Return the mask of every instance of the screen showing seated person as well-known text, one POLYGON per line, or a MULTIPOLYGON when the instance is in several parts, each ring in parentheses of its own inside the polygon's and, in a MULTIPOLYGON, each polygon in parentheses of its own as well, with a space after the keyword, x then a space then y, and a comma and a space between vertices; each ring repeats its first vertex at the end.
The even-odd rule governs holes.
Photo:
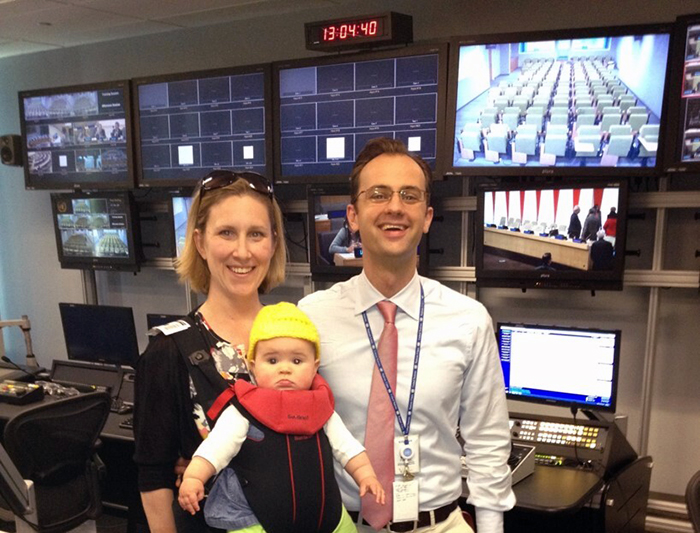
POLYGON ((325 194, 313 194, 313 211, 314 215, 313 238, 314 242, 312 248, 314 256, 310 264, 324 267, 362 267, 362 245, 359 233, 351 230, 348 224, 346 216, 346 208, 350 201, 350 194, 333 194, 329 192, 325 194))
POLYGON ((304 178, 337 176, 337 181, 346 181, 355 159, 368 140, 379 137, 401 139, 410 151, 420 155, 431 167, 435 168, 438 140, 438 131, 442 124, 441 107, 445 86, 441 79, 441 55, 436 52, 416 55, 389 56, 385 54, 374 59, 334 60, 278 69, 278 78, 280 174, 281 181, 302 182, 304 178))
POLYGON ((128 193, 75 193, 71 194, 51 194, 59 255, 59 259, 63 268, 125 269, 135 269, 137 264, 132 208, 128 193))
POLYGON ((130 161, 130 104, 128 96, 128 82, 123 82, 110 86, 106 84, 94 89, 86 88, 73 91, 57 89, 52 91, 33 91, 20 93, 20 109, 23 134, 25 142, 25 175, 27 188, 49 189, 102 188, 124 188, 133 186, 130 161))
POLYGON ((652 172, 656 165, 670 38, 669 32, 582 38, 567 38, 482 44, 461 44, 458 49, 457 70, 451 81, 453 98, 448 104, 448 113, 455 113, 451 163, 455 174, 495 173, 537 168, 605 168, 636 169, 639 173, 652 172))
POLYGON ((140 168, 137 174, 139 186, 155 186, 171 184, 193 184, 212 170, 220 168, 254 171, 269 175, 267 145, 268 125, 266 103, 266 77, 263 71, 242 74, 226 75, 179 77, 166 81, 137 81, 135 90, 137 101, 140 168))
POLYGON ((509 399, 551 404, 565 407, 574 406, 584 409, 615 411, 619 355, 620 332, 552 326, 527 325, 498 323, 498 341, 501 364, 504 376, 506 394, 509 399))
POLYGON ((59 307, 67 351, 69 359, 90 362, 129 366, 134 366, 139 354, 138 346, 132 308, 128 307, 106 306, 68 303, 59 303, 59 307))
POLYGON ((685 37, 685 53, 683 69, 683 80, 681 108, 682 112, 681 123, 683 131, 680 160, 688 162, 700 162, 700 23, 688 25, 685 37))

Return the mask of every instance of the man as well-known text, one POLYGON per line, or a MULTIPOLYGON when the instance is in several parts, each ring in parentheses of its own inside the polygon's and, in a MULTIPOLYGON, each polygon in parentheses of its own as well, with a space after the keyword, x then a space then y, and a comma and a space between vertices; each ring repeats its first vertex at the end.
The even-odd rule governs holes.
POLYGON ((613 268, 614 248, 612 244, 605 239, 606 233, 602 229, 597 232, 597 239, 590 247, 590 256, 593 270, 610 270, 613 268))
POLYGON ((553 259, 552 261, 552 256, 550 252, 545 252, 541 258, 541 263, 534 270, 541 270, 552 271, 556 270, 552 265, 553 259))
POLYGON ((363 241, 363 272, 356 277, 305 297, 299 304, 320 329, 322 355, 320 371, 333 389, 337 411, 355 437, 364 442, 376 470, 388 461, 377 460, 368 444, 378 431, 366 431, 375 412, 374 383, 378 383, 386 402, 393 396, 394 454, 389 459, 389 482, 380 479, 387 491, 388 518, 379 518, 361 503, 351 479, 337 468, 336 472, 345 505, 363 533, 375 530, 362 522, 367 519, 377 530, 391 520, 392 531, 443 532, 472 532, 455 504, 461 493, 460 457, 462 450, 454 434, 459 426, 468 468, 469 502, 475 506, 479 533, 497 533, 503 530, 502 512, 515 505, 507 459, 511 448, 503 381, 491 320, 483 305, 430 279, 416 275, 416 251, 420 240, 430 227, 434 210, 429 205, 431 171, 422 159, 409 153, 400 141, 379 138, 369 142, 358 157, 351 175, 352 203, 346 208, 351 230, 360 231, 363 241), (370 336, 382 343, 380 333, 393 322, 381 316, 387 300, 398 306, 393 321, 398 331, 397 384, 388 386, 377 370, 381 349, 370 342, 370 336), (413 465, 401 460, 407 444, 418 452, 413 465))
POLYGON ((575 206, 572 214, 570 218, 570 223, 567 231, 569 238, 574 239, 580 238, 582 228, 580 220, 578 215, 580 212, 580 206, 575 206))

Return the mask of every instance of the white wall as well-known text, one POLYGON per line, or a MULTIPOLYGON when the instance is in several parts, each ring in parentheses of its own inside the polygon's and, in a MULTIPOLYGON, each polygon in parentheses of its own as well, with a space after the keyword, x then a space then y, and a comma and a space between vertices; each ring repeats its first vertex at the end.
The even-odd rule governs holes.
MULTIPOLYGON (((0 60, 0 133, 19 133, 17 92, 21 90, 287 59, 314 55, 303 49, 303 22, 347 15, 393 10, 414 15, 415 40, 468 34, 669 21, 677 15, 698 10, 697 1, 640 2, 633 0, 610 2, 595 0, 582 6, 581 0, 564 0, 557 2, 493 0, 485 3, 450 0, 427 2, 423 0, 341 1, 337 8, 313 10, 203 28, 54 51, 0 60)), ((60 269, 57 261, 48 192, 25 191, 21 168, 0 167, 0 317, 10 319, 27 313, 33 323, 33 339, 40 364, 49 365, 52 359, 66 357, 58 314, 58 302, 83 302, 80 272, 60 269)), ((700 376, 695 330, 700 319, 697 291, 673 290, 663 293, 659 336, 650 449, 657 463, 652 479, 652 489, 681 495, 692 472, 700 468, 700 452, 694 444, 700 440, 699 389, 695 386, 700 376)), ((586 293, 487 290, 480 295, 496 320, 524 320, 598 327, 613 327, 623 329, 622 374, 619 410, 630 415, 630 440, 635 446, 639 438, 641 381, 648 305, 648 289, 629 288, 621 293, 600 293, 593 299, 586 293)), ((100 303, 133 306, 141 336, 146 312, 178 313, 185 310, 184 289, 178 285, 172 272, 148 269, 138 274, 97 273, 100 303)), ((630 264, 648 264, 653 223, 648 220, 631 226, 640 230, 629 241, 644 248, 646 255, 630 264)), ((687 268, 697 267, 697 260, 688 257, 688 245, 673 244, 681 249, 668 259, 687 268)), ((687 235, 698 227, 689 215, 680 219, 668 233, 687 235)), ((20 361, 22 348, 21 335, 8 339, 8 351, 20 361)), ((293 299, 302 289, 292 286, 272 296, 293 299)), ((442 224, 442 231, 458 231, 458 224, 442 224)))

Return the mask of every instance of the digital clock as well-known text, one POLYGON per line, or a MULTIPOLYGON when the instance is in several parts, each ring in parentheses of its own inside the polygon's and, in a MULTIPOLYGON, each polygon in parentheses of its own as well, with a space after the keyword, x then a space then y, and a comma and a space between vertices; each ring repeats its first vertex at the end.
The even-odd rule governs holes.
POLYGON ((395 44, 407 44, 413 41, 411 16, 393 12, 388 12, 380 14, 307 23, 305 25, 306 48, 311 50, 326 51, 335 51, 395 44))

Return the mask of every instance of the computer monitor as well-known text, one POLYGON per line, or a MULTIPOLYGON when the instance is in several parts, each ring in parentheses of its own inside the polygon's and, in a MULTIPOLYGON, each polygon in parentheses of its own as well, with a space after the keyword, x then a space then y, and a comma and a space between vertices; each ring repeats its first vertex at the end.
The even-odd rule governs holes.
POLYGON ((193 72, 137 79, 133 81, 135 109, 136 180, 139 187, 192 186, 213 169, 253 170, 272 178, 270 65, 253 65, 227 69, 193 72))
POLYGON ((564 407, 576 407, 585 410, 615 412, 619 370, 621 332, 617 330, 603 330, 571 327, 508 323, 498 323, 497 334, 501 364, 504 376, 506 397, 512 400, 541 403, 564 407))
POLYGON ((423 45, 383 51, 281 62, 273 65, 276 154, 275 159, 275 180, 279 183, 333 183, 346 182, 356 157, 370 138, 385 137, 403 140, 409 151, 419 154, 433 168, 436 178, 442 175, 438 165, 443 130, 447 53, 447 47, 446 43, 432 46, 423 45))
POLYGON ((136 216, 136 208, 130 192, 107 192, 83 191, 72 193, 51 193, 51 201, 59 261, 62 268, 70 268, 94 270, 115 270, 138 271, 141 260, 140 234, 136 216))
POLYGON ((700 14, 678 17, 676 24, 673 49, 670 60, 669 101, 668 120, 669 128, 665 154, 664 167, 668 173, 700 174, 700 14))
MULTIPOLYGON (((327 185, 311 185, 307 186, 309 239, 309 262, 313 281, 340 281, 360 273, 363 265, 363 251, 360 234, 352 232, 347 224, 346 209, 350 201, 350 185, 331 184, 327 185)), ((416 265, 420 275, 428 275, 428 236, 424 235, 416 251, 416 265)))
POLYGON ((597 289, 621 290, 624 270, 628 181, 623 179, 573 178, 550 180, 540 178, 535 181, 481 183, 477 190, 477 199, 475 264, 477 285, 491 287, 597 289))
POLYGON ((503 176, 543 175, 572 176, 625 176, 656 175, 660 173, 659 143, 663 143, 666 74, 672 24, 662 25, 594 28, 456 38, 451 44, 450 72, 447 110, 446 175, 503 176))
POLYGON ((67 303, 59 303, 59 307, 68 357, 73 360, 133 367, 139 355, 139 350, 132 308, 128 307, 108 306, 67 303))
POLYGON ((132 138, 130 90, 128 81, 111 82, 19 92, 20 123, 23 140, 22 146, 26 189, 51 189, 55 190, 90 189, 120 189, 133 188, 132 138))
POLYGON ((185 195, 183 196, 177 195, 170 198, 170 207, 172 215, 174 241, 174 249, 176 252, 176 257, 180 257, 183 251, 185 245, 188 217, 192 202, 192 196, 185 195))

